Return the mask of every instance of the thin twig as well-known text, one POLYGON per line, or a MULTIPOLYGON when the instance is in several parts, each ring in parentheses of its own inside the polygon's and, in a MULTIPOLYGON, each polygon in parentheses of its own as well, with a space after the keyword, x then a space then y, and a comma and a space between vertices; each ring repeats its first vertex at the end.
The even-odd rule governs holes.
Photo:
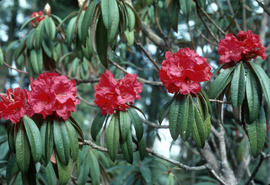
POLYGON ((4 65, 7 67, 20 73, 28 74, 29 73, 15 68, 9 65, 8 63, 4 62, 4 65))
POLYGON ((135 42, 135 44, 139 47, 140 51, 141 49, 142 51, 150 61, 156 69, 158 72, 160 69, 160 67, 154 60, 150 55, 144 48, 141 43, 135 42))
POLYGON ((207 165, 209 172, 210 170, 210 172, 221 184, 226 185, 227 185, 224 181, 215 171, 215 170, 212 169, 208 166, 207 165))
POLYGON ((169 128, 169 125, 159 125, 152 122, 148 120, 144 119, 143 118, 143 122, 150 126, 154 128, 160 129, 164 129, 169 128))
POLYGON ((252 181, 250 180, 253 180, 259 169, 263 162, 265 158, 266 157, 264 153, 261 153, 260 157, 260 161, 259 162, 255 168, 252 174, 249 178, 247 182, 244 184, 247 185, 252 181))
MULTIPOLYGON (((142 82, 142 83, 154 86, 163 86, 161 82, 153 81, 151 81, 144 79, 140 77, 138 77, 138 81, 142 82)), ((122 71, 127 74, 129 74, 129 72, 118 64, 113 61, 109 59, 108 60, 111 64, 115 66, 122 71)))
POLYGON ((96 107, 96 105, 95 104, 90 102, 83 98, 77 93, 77 98, 87 104, 87 105, 96 107))
POLYGON ((214 102, 222 104, 231 104, 228 102, 216 99, 209 99, 210 102, 214 102))
POLYGON ((232 15, 234 21, 236 25, 236 27, 238 30, 239 32, 241 29, 236 19, 236 15, 232 7, 231 2, 230 0, 227 0, 227 3, 230 11, 232 15))
POLYGON ((265 6, 261 1, 257 0, 256 1, 259 5, 262 9, 263 7, 263 9, 270 17, 270 10, 267 8, 265 6))
POLYGON ((213 33, 209 27, 205 22, 200 14, 199 6, 196 0, 196 9, 199 17, 201 21, 210 34, 214 39, 216 42, 219 42, 219 38, 216 37, 214 33, 213 33))
MULTIPOLYGON (((150 148, 146 148, 146 151, 152 155, 157 157, 168 162, 173 164, 185 170, 189 171, 194 170, 192 171, 197 171, 201 170, 208 169, 207 165, 195 166, 189 166, 174 160, 168 158, 155 152, 151 149, 150 148)), ((108 149, 104 147, 100 146, 99 146, 90 140, 85 140, 82 142, 80 142, 80 145, 87 145, 92 147, 93 148, 103 152, 108 152, 108 149)))
MULTIPOLYGON (((204 15, 217 29, 218 30, 225 36, 226 34, 215 22, 207 13, 205 10, 198 5, 199 9, 200 11, 201 9, 201 11, 204 15)), ((196 1, 196 5, 198 3, 197 0, 196 1)))
POLYGON ((77 86, 78 85, 82 83, 95 83, 99 82, 100 78, 87 79, 83 80, 84 79, 79 79, 73 78, 76 82, 77 86))

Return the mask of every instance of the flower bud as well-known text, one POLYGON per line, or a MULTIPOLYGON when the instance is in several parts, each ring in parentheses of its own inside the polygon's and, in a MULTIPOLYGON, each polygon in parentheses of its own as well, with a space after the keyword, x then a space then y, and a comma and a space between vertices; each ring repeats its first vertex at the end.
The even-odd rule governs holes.
POLYGON ((88 0, 78 0, 78 4, 80 8, 84 5, 83 10, 86 10, 89 4, 88 0), (85 3, 85 1, 86 1, 86 2, 85 3))
POLYGON ((44 8, 45 15, 46 15, 50 16, 51 12, 51 8, 49 4, 50 3, 46 3, 45 7, 44 8))

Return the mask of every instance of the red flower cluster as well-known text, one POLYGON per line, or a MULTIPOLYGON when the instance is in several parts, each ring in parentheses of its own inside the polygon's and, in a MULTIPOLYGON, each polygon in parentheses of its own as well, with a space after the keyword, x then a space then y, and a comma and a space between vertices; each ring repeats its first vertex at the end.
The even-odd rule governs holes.
POLYGON ((38 114, 42 114, 44 118, 55 113, 58 116, 66 120, 70 117, 70 111, 74 112, 76 108, 75 105, 81 103, 76 97, 76 84, 74 80, 69 80, 66 76, 62 75, 52 72, 47 72, 39 75, 36 80, 31 80, 31 90, 29 94, 28 100, 34 112, 38 114))
POLYGON ((258 56, 261 56, 262 59, 265 59, 265 48, 263 47, 258 35, 254 34, 249 30, 247 31, 240 31, 238 34, 238 39, 232 34, 230 33, 226 35, 224 39, 220 40, 218 44, 218 52, 220 56, 219 63, 222 64, 231 62, 248 61, 252 59, 254 59, 258 56))
POLYGON ((28 93, 27 90, 23 90, 19 88, 15 88, 14 91, 12 89, 8 89, 6 93, 6 96, 2 95, 0 95, 1 96, 0 107, 0 117, 2 117, 6 120, 10 120, 11 122, 15 124, 19 122, 24 115, 27 115, 31 117, 33 114, 32 110, 30 106, 27 102, 28 93))
POLYGON ((126 75, 123 79, 115 80, 115 79, 112 73, 108 70, 106 72, 101 75, 101 78, 98 84, 94 86, 95 90, 95 101, 94 101, 101 110, 102 115, 110 114, 114 114, 114 110, 124 111, 130 106, 126 103, 132 104, 133 103, 135 99, 140 99, 139 93, 142 92, 142 85, 141 83, 137 81, 137 75, 135 74, 130 74, 126 75))
POLYGON ((211 68, 207 62, 206 58, 200 56, 192 50, 188 48, 181 48, 178 52, 174 53, 167 51, 165 55, 166 59, 162 63, 161 69, 159 73, 160 78, 163 84, 170 93, 174 93, 179 92, 185 95, 191 93, 191 92, 195 94, 201 90, 200 82, 210 80, 212 75, 211 68))
POLYGON ((43 20, 45 19, 45 16, 44 16, 42 11, 38 11, 40 12, 33 12, 31 16, 29 17, 31 18, 38 17, 34 19, 32 21, 32 26, 35 27, 43 20))

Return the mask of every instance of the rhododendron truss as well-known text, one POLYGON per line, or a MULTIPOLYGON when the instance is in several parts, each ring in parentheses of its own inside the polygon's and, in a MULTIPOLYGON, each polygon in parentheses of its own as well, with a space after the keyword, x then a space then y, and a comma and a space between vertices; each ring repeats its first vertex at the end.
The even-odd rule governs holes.
POLYGON ((238 34, 238 38, 235 37, 232 33, 228 33, 225 37, 225 38, 219 41, 218 46, 218 52, 220 56, 219 63, 222 64, 226 63, 244 61, 244 62, 249 61, 252 59, 256 59, 259 55, 262 59, 265 59, 265 49, 260 41, 259 36, 253 33, 249 30, 247 31, 240 31, 238 34))
POLYGON ((160 78, 163 84, 170 93, 180 93, 186 95, 192 93, 196 94, 201 91, 201 87, 200 82, 207 81, 212 77, 211 68, 207 62, 206 58, 200 56, 192 50, 188 48, 183 48, 174 54, 169 51, 165 54, 166 59, 162 63, 161 69, 159 73, 160 78))
POLYGON ((40 12, 33 12, 31 16, 30 15, 31 20, 32 18, 36 18, 31 21, 33 22, 31 22, 33 27, 39 26, 38 25, 41 21, 45 19, 45 16, 44 16, 42 11, 38 11, 40 12))
POLYGON ((32 108, 34 113, 38 114, 42 114, 44 120, 48 116, 56 114, 55 115, 65 120, 67 120, 70 116, 71 111, 74 112, 76 108, 76 104, 79 104, 80 102, 76 97, 76 82, 73 80, 69 80, 66 76, 58 74, 54 72, 47 72, 39 75, 36 80, 31 79, 31 90, 29 93, 29 103, 32 108))
POLYGON ((8 89, 6 93, 6 95, 0 95, 1 96, 0 107, 0 119, 1 117, 4 118, 6 120, 10 120, 11 122, 15 124, 21 121, 22 120, 20 119, 26 115, 28 115, 30 118, 33 114, 32 110, 30 106, 27 102, 28 94, 27 90, 23 90, 19 88, 15 88, 14 90, 12 89, 8 89))
POLYGON ((116 80, 113 75, 108 69, 106 72, 101 75, 101 78, 98 84, 94 86, 95 90, 95 102, 97 106, 101 109, 101 113, 104 115, 109 114, 113 114, 115 110, 124 111, 133 103, 135 99, 140 99, 139 93, 143 92, 142 91, 142 85, 141 83, 137 81, 137 75, 135 74, 128 74, 122 79, 116 80))

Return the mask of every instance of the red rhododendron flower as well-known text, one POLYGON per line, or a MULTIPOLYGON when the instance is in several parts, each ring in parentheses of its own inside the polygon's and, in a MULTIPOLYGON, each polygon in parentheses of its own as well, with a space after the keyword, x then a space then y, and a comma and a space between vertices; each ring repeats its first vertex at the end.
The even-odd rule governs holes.
POLYGON ((265 49, 260 41, 260 39, 258 35, 254 34, 249 30, 245 32, 244 31, 240 31, 238 34, 238 39, 240 40, 243 47, 242 56, 242 60, 247 61, 254 59, 258 56, 259 56, 263 59, 265 59, 265 49))
POLYGON ((40 12, 33 12, 31 16, 29 17, 32 18, 37 17, 37 18, 32 20, 32 26, 35 27, 43 20, 45 19, 45 16, 44 16, 42 11, 38 11, 40 12))
POLYGON ((81 103, 76 97, 76 84, 74 80, 69 80, 66 76, 62 75, 52 72, 47 72, 39 75, 36 80, 31 80, 31 90, 29 94, 29 103, 32 107, 34 113, 41 114, 43 115, 44 119, 48 116, 56 113, 56 115, 66 120, 70 117, 70 111, 75 112, 76 106, 74 105, 81 103))
POLYGON ((15 88, 14 91, 12 89, 8 89, 6 93, 6 96, 2 95, 0 95, 1 96, 0 107, 0 117, 2 117, 6 120, 10 120, 12 123, 16 123, 20 122, 21 118, 26 115, 28 115, 30 118, 33 114, 32 110, 30 106, 27 102, 28 94, 27 90, 23 90, 19 88, 15 88))
POLYGON ((263 60, 264 58, 265 60, 265 49, 262 45, 261 43, 258 35, 254 34, 249 30, 247 31, 240 31, 238 34, 238 38, 237 38, 232 34, 230 33, 226 35, 224 39, 220 40, 218 44, 218 52, 220 56, 219 63, 222 64, 231 62, 248 61, 252 59, 254 59, 258 56, 261 56, 263 60))
POLYGON ((159 73, 160 78, 163 84, 170 93, 175 93, 179 92, 185 95, 191 93, 191 92, 195 94, 201 90, 200 82, 207 81, 212 77, 211 68, 207 62, 206 58, 200 56, 192 50, 188 48, 183 48, 174 54, 169 51, 165 54, 166 59, 162 63, 161 69, 159 73))
POLYGON ((113 75, 108 69, 106 72, 101 75, 101 78, 98 84, 94 86, 95 90, 95 101, 94 101, 101 110, 102 115, 110 114, 114 114, 114 110, 124 111, 130 106, 127 104, 131 104, 133 103, 135 99, 140 99, 139 93, 142 92, 142 85, 141 83, 137 81, 137 75, 135 74, 130 74, 126 75, 123 79, 115 80, 113 75))
POLYGON ((225 39, 219 41, 218 46, 218 53, 220 56, 219 63, 222 64, 227 63, 232 61, 237 62, 241 60, 241 56, 243 49, 241 43, 233 34, 230 33, 225 36, 225 39))

